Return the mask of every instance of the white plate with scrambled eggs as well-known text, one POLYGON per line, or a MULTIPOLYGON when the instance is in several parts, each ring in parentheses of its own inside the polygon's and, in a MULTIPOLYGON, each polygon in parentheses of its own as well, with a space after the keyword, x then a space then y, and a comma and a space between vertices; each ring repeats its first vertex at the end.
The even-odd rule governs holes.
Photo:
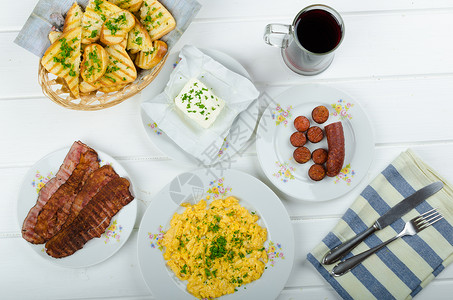
POLYGON ((293 231, 287 211, 273 191, 260 181, 248 174, 233 170, 224 170, 202 169, 193 172, 180 174, 158 193, 149 206, 143 217, 138 234, 138 257, 143 278, 154 296, 158 299, 201 299, 208 298, 237 299, 275 299, 283 288, 289 276, 294 261, 294 238, 293 231))

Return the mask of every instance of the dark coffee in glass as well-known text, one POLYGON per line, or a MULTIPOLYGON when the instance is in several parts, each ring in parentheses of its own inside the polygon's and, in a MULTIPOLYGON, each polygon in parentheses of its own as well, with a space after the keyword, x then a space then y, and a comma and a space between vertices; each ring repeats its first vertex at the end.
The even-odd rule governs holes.
POLYGON ((310 10, 301 14, 295 24, 295 29, 297 38, 303 47, 307 50, 314 53, 325 53, 334 49, 341 40, 342 32, 340 25, 333 15, 327 11, 319 9, 313 9, 315 10, 310 10))
POLYGON ((278 24, 268 24, 265 29, 264 39, 267 44, 281 48, 281 54, 286 65, 293 71, 299 74, 306 75, 315 75, 320 73, 327 69, 331 63, 334 57, 334 51, 339 47, 344 36, 344 24, 340 15, 333 8, 320 4, 307 6, 299 12, 294 19, 292 25, 278 24))

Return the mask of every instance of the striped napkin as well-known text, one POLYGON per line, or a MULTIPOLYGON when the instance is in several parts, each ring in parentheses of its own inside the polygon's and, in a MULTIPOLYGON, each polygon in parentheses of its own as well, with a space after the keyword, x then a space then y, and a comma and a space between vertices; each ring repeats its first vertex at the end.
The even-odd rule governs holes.
POLYGON ((409 149, 401 154, 380 174, 368 185, 329 234, 307 255, 308 259, 321 275, 326 279, 343 299, 411 299, 426 286, 448 265, 453 262, 453 188, 409 149), (408 236, 398 239, 367 259, 361 264, 343 276, 333 277, 330 273, 335 264, 324 266, 320 262, 327 251, 368 228, 382 215, 400 201, 421 188, 435 181, 441 181, 445 184, 443 189, 419 205, 394 223, 370 236, 344 258, 347 258, 367 250, 394 236, 402 230, 406 221, 433 208, 438 208, 445 218, 414 236, 408 236))

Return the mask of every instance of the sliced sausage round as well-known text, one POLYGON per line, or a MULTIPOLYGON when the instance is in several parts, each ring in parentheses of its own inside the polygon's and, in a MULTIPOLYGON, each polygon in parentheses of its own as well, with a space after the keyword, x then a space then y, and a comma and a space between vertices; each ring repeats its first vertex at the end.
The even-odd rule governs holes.
POLYGON ((307 132, 307 137, 309 141, 313 143, 317 143, 321 141, 324 137, 324 134, 321 128, 317 126, 312 126, 314 127, 310 127, 307 132))
POLYGON ((294 151, 293 156, 296 162, 303 164, 304 163, 308 162, 311 158, 311 153, 309 149, 305 147, 299 147, 294 151))
POLYGON ((328 154, 327 150, 323 149, 324 148, 320 148, 315 150, 312 152, 312 158, 314 163, 317 164, 324 164, 327 160, 328 154))
POLYGON ((308 174, 311 179, 315 181, 319 181, 323 179, 326 175, 326 171, 323 165, 317 164, 313 164, 309 169, 308 174))
POLYGON ((329 117, 329 110, 324 106, 318 106, 314 108, 312 112, 312 118, 316 123, 321 124, 327 121, 329 117))
POLYGON ((304 116, 298 116, 294 121, 294 126, 298 131, 302 132, 306 131, 310 127, 310 123, 309 119, 304 116))
POLYGON ((297 131, 298 132, 294 132, 290 137, 290 141, 292 145, 296 147, 300 147, 304 146, 307 140, 305 133, 297 131))

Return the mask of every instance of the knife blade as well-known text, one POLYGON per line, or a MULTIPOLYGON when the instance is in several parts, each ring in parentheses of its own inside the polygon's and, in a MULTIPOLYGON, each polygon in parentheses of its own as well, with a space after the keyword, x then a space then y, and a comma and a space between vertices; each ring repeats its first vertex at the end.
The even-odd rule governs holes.
POLYGON ((404 199, 393 207, 378 219, 375 222, 371 227, 327 252, 322 261, 323 265, 327 265, 336 262, 348 253, 367 237, 376 231, 388 226, 422 202, 443 188, 443 183, 439 181, 426 186, 404 199))

